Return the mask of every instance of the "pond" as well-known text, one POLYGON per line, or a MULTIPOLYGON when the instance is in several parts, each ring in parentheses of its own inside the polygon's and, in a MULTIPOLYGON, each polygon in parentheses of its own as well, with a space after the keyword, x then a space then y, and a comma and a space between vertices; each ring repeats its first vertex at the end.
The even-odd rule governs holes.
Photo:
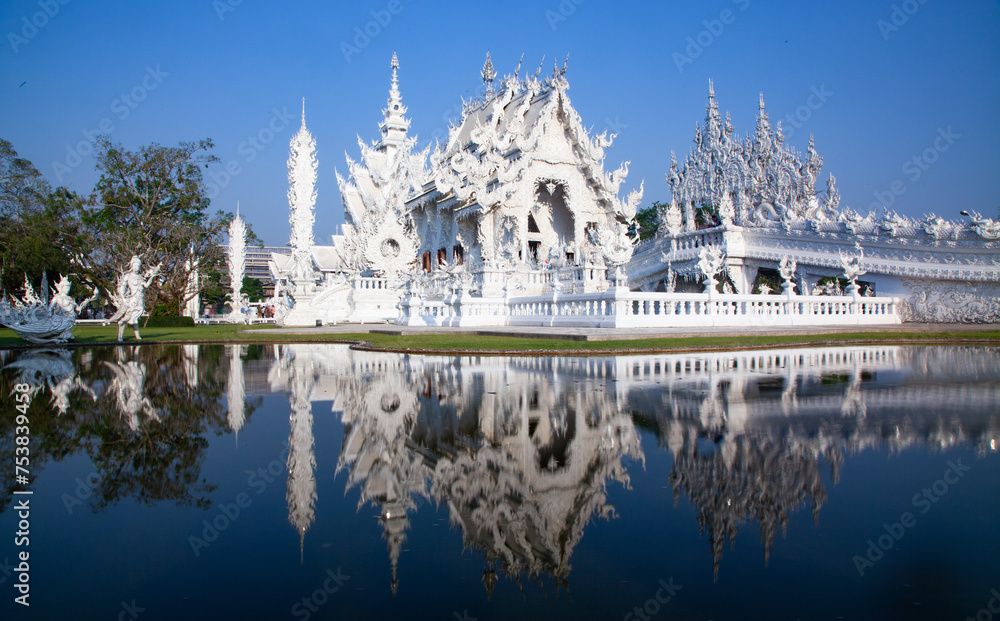
POLYGON ((343 345, 284 344, 280 345, 182 345, 2 351, 0 439, 0 589, 3 618, 74 619, 504 619, 931 619, 975 617, 1000 593, 1000 347, 861 346, 663 354, 625 357, 445 357, 354 351, 343 345), (25 452, 30 458, 23 472, 14 466, 25 452))

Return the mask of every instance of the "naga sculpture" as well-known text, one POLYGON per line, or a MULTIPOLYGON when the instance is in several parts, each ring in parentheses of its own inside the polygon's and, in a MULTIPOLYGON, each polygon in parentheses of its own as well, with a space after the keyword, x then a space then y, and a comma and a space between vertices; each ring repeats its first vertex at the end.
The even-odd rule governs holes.
POLYGON ((33 344, 64 343, 73 338, 71 331, 78 315, 87 304, 97 297, 96 288, 92 296, 77 304, 69 295, 71 283, 67 277, 61 275, 54 289, 50 300, 46 275, 43 273, 39 297, 26 277, 24 286, 25 292, 21 300, 13 299, 13 306, 5 298, 0 300, 0 324, 13 330, 22 338, 33 344))

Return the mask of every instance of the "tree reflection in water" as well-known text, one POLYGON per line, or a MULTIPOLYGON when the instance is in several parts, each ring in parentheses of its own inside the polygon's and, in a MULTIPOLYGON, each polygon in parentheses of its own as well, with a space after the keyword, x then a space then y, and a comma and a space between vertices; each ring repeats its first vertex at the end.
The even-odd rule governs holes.
MULTIPOLYGON (((9 395, 15 383, 24 382, 32 387, 34 397, 29 411, 32 434, 32 475, 36 477, 49 459, 61 460, 82 452, 88 455, 98 476, 94 493, 88 500, 92 511, 100 512, 128 497, 145 506, 168 500, 180 506, 209 507, 213 485, 202 480, 200 473, 208 445, 207 435, 227 432, 226 408, 221 398, 224 394, 228 375, 221 348, 196 349, 189 346, 138 346, 112 348, 27 350, 19 352, 4 352, 0 391, 9 395), (51 399, 41 398, 47 391, 51 399)), ((6 463, 13 463, 13 416, 0 421, 4 439, 0 451, 6 463)), ((0 505, 0 512, 10 504, 13 477, 6 477, 0 505)), ((246 406, 251 413, 256 404, 246 406)))

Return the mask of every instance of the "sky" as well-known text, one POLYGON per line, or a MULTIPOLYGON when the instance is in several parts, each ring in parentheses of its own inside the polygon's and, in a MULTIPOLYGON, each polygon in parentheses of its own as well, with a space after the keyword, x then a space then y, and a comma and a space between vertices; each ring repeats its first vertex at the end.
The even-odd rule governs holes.
POLYGON ((482 89, 480 71, 488 50, 499 75, 512 73, 523 55, 522 74, 568 61, 569 96, 585 127, 618 135, 604 162, 606 171, 631 161, 622 195, 645 181, 644 206, 671 199, 665 177, 673 150, 681 162, 691 149, 695 126, 703 121, 709 80, 713 80, 720 110, 730 113, 738 135, 752 133, 761 91, 772 123, 781 122, 789 145, 804 152, 811 133, 824 162, 822 178, 834 173, 844 204, 864 213, 886 207, 917 219, 930 212, 955 220, 967 209, 996 218, 1000 202, 1000 4, 993 0, 847 0, 819 3, 712 0, 701 2, 613 2, 609 0, 426 2, 412 0, 255 2, 250 0, 112 2, 72 0, 3 0, 0 7, 0 133, 51 182, 89 195, 97 179, 90 144, 102 132, 129 149, 210 138, 219 161, 206 171, 213 210, 240 211, 268 246, 288 243, 287 163, 289 142, 299 125, 303 97, 307 125, 317 141, 318 169, 315 239, 326 244, 345 219, 334 171, 346 172, 345 156, 359 157, 358 140, 375 141, 389 89, 391 55, 398 53, 400 91, 419 147, 446 139, 448 123, 459 121, 462 102, 482 89))

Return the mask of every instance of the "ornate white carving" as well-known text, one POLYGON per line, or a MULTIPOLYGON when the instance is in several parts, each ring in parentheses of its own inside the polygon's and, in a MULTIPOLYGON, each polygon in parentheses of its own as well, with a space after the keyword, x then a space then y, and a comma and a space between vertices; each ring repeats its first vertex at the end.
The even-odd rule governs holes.
POLYGON ((791 258, 787 255, 783 255, 779 263, 779 272, 784 282, 784 293, 789 294, 794 294, 794 280, 797 264, 794 258, 791 258))
POLYGON ((229 228, 229 238, 228 265, 230 280, 230 298, 231 310, 225 319, 235 323, 242 323, 246 321, 247 317, 244 311, 249 301, 247 296, 242 292, 246 255, 246 224, 239 214, 239 210, 237 206, 237 215, 232 221, 229 228))
POLYGON ((992 284, 905 278, 901 281, 914 295, 902 304, 901 312, 905 321, 959 323, 1000 323, 1000 285, 992 284))
POLYGON ((708 247, 704 245, 699 252, 699 260, 697 266, 698 270, 703 276, 707 291, 713 291, 717 283, 716 276, 725 270, 726 262, 726 255, 724 250, 717 246, 708 247))
POLYGON ((992 219, 983 218, 978 212, 972 211, 962 211, 961 214, 969 216, 971 221, 970 227, 981 237, 985 239, 992 240, 1000 239, 1000 222, 992 219))
POLYGON ((857 287, 856 281, 857 277, 868 272, 861 267, 864 256, 864 251, 860 244, 856 242, 855 245, 856 254, 851 255, 840 252, 840 260, 845 279, 850 283, 850 287, 855 288, 857 287))
POLYGON ((290 207, 291 242, 293 260, 292 275, 295 280, 310 280, 314 273, 311 257, 311 251, 314 244, 313 239, 314 209, 316 198, 315 184, 317 176, 317 162, 315 154, 316 143, 305 122, 305 104, 303 99, 302 118, 300 128, 290 141, 290 151, 287 164, 289 187, 287 195, 290 207))
MULTIPOLYGON (((734 130, 728 116, 723 120, 716 105, 714 89, 710 81, 709 96, 704 125, 696 128, 695 146, 683 166, 678 166, 674 153, 667 178, 674 200, 685 205, 687 230, 694 230, 694 209, 703 205, 718 207, 720 219, 725 223, 727 218, 740 225, 771 222, 781 224, 787 229, 800 220, 821 222, 836 218, 840 199, 832 177, 828 182, 826 196, 818 197, 814 187, 824 160, 816 151, 811 137, 805 159, 785 146, 780 126, 772 130, 761 94, 755 134, 746 142, 734 137, 734 130), (737 198, 738 208, 734 207, 733 195, 737 198)), ((673 234, 674 226, 661 226, 662 234, 673 234)))
POLYGON ((92 296, 77 304, 69 295, 71 284, 68 278, 62 275, 53 290, 50 301, 46 275, 43 271, 40 297, 35 291, 26 276, 24 286, 24 294, 19 301, 14 297, 12 306, 5 297, 0 296, 0 324, 13 330, 22 338, 29 342, 38 344, 53 343, 64 343, 73 338, 71 330, 80 311, 91 301, 99 294, 95 288, 92 296))

